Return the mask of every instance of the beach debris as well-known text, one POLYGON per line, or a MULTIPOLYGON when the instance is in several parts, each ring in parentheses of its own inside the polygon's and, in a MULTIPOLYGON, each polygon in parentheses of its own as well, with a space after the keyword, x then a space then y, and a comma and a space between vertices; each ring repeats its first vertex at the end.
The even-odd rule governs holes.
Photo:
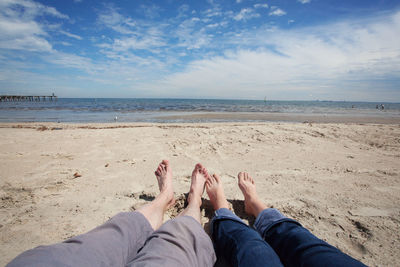
POLYGON ((42 131, 49 130, 49 128, 43 125, 37 128, 38 131, 42 131))
POLYGON ((75 177, 73 178, 77 178, 83 176, 77 172, 75 172, 73 176, 75 177))
MULTIPOLYGON (((58 127, 52 127, 50 128, 46 126, 42 125, 37 128, 35 129, 38 131, 40 131, 53 130, 51 131, 56 130, 61 130, 64 128, 58 127)), ((19 128, 23 128, 21 127, 16 127, 19 128)))
POLYGON ((108 167, 109 165, 109 163, 105 164, 105 167, 108 167))

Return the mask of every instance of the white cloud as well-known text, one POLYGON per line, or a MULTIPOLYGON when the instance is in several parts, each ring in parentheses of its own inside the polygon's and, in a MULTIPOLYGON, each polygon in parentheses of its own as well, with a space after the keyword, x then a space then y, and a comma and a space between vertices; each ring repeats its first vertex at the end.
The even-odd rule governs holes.
POLYGON ((275 6, 271 6, 271 12, 268 14, 271 16, 281 16, 286 15, 286 12, 283 10, 275 6))
POLYGON ((89 73, 94 71, 99 68, 91 62, 91 60, 85 57, 80 56, 68 53, 64 53, 55 51, 44 56, 44 59, 48 62, 68 68, 80 69, 85 71, 89 73))
POLYGON ((70 19, 67 15, 61 13, 52 7, 46 6, 40 3, 29 0, 2 0, 0 3, 0 9, 2 10, 1 14, 12 17, 19 17, 23 16, 26 19, 30 19, 34 18, 38 16, 46 15, 50 15, 62 19, 70 19))
POLYGON ((120 14, 116 8, 110 5, 109 5, 101 12, 98 15, 97 21, 101 24, 109 28, 113 29, 113 30, 122 34, 134 34, 135 32, 135 26, 138 24, 134 20, 128 17, 126 17, 120 14))
POLYGON ((165 45, 164 41, 159 37, 157 35, 153 35, 149 34, 139 38, 134 36, 130 37, 127 37, 119 39, 115 39, 112 45, 106 45, 104 44, 101 46, 111 48, 115 51, 119 51, 138 50, 150 50, 155 47, 159 47, 165 45))
POLYGON ((74 34, 68 32, 63 30, 61 30, 58 32, 71 38, 73 38, 78 40, 82 40, 83 38, 81 36, 74 34))
POLYGON ((255 7, 253 8, 267 8, 270 6, 267 4, 258 4, 260 3, 252 5, 255 7))
POLYGON ((182 22, 178 27, 175 32, 175 34, 179 40, 178 46, 183 47, 190 50, 193 49, 198 49, 207 45, 210 43, 210 38, 205 29, 198 26, 199 20, 188 19, 182 22))
POLYGON ((209 24, 205 27, 210 28, 215 28, 219 26, 219 23, 215 23, 213 24, 209 24))
POLYGON ((187 16, 188 12, 189 12, 190 6, 186 4, 182 4, 178 9, 178 16, 177 16, 178 18, 182 17, 187 16))
POLYGON ((53 48, 50 43, 45 39, 48 35, 46 31, 44 30, 45 26, 35 21, 36 17, 47 15, 61 19, 69 19, 69 17, 61 13, 54 8, 29 0, 2 0, 0 3, 0 48, 5 49, 35 51, 49 51, 53 48))
POLYGON ((233 17, 235 21, 236 19, 237 21, 244 20, 248 20, 252 18, 255 18, 260 16, 261 15, 257 13, 251 8, 243 8, 238 14, 233 17))
MULTIPOLYGON (((201 97, 223 97, 262 98, 266 95, 272 98, 288 98, 281 93, 285 92, 303 99, 311 94, 319 98, 330 99, 377 100, 375 99, 392 100, 389 98, 383 99, 383 95, 390 96, 388 92, 382 87, 386 77, 400 79, 400 36, 396 33, 400 32, 400 11, 390 17, 380 17, 365 21, 347 21, 322 26, 291 30, 277 30, 271 33, 257 31, 248 34, 260 46, 257 50, 240 49, 236 51, 227 52, 224 56, 218 56, 192 62, 184 71, 170 75, 155 85, 149 85, 147 87, 160 86, 175 96, 183 95, 187 92, 201 92, 201 97), (381 88, 372 88, 371 84, 380 84, 381 88), (264 48, 260 45, 276 48, 273 50, 264 48)), ((392 85, 387 90, 395 90, 392 85)), ((247 36, 238 36, 239 40, 247 36)), ((400 92, 396 95, 400 97, 400 92)))
POLYGON ((311 2, 311 0, 296 0, 299 2, 303 4, 306 4, 311 2))
POLYGON ((202 13, 205 15, 205 16, 210 18, 211 17, 218 17, 222 15, 221 9, 219 7, 215 6, 212 8, 208 9, 202 13))
POLYGON ((65 46, 72 46, 72 44, 67 42, 62 41, 58 43, 62 45, 65 46))
POLYGON ((142 5, 140 6, 141 12, 142 13, 148 18, 153 19, 160 16, 159 13, 161 10, 162 9, 158 6, 154 4, 150 5, 142 5))
POLYGON ((45 13, 61 19, 69 19, 69 16, 63 14, 57 11, 55 8, 51 7, 45 7, 43 11, 45 13))

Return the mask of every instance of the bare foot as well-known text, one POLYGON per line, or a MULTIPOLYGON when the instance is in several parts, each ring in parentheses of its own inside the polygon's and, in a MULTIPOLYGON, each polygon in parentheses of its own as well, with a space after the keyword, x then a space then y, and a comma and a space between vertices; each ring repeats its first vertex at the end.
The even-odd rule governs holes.
POLYGON ((159 165, 155 173, 158 183, 160 191, 160 195, 159 193, 154 200, 138 209, 137 211, 143 214, 154 230, 158 229, 162 225, 165 211, 175 203, 174 194, 172 184, 172 171, 168 160, 163 160, 159 165))
POLYGON ((255 184, 253 178, 249 176, 249 174, 245 172, 240 172, 238 175, 238 184, 244 196, 245 200, 245 212, 256 217, 257 217, 259 213, 263 210, 267 208, 267 207, 259 198, 257 194, 255 184))
POLYGON ((191 179, 192 179, 188 198, 188 202, 191 203, 193 202, 198 204, 199 208, 201 206, 202 202, 201 198, 203 194, 205 186, 206 179, 208 179, 209 175, 206 169, 199 163, 197 163, 193 171, 191 179))
POLYGON ((173 189, 172 182, 172 170, 170 164, 168 160, 163 160, 159 165, 155 173, 158 183, 160 192, 160 196, 163 195, 167 202, 166 209, 167 209, 172 206, 175 202, 173 189))
POLYGON ((225 208, 229 209, 229 205, 226 199, 223 188, 222 183, 219 176, 215 174, 212 175, 214 176, 211 176, 207 179, 206 184, 206 190, 215 211, 221 208, 225 208))

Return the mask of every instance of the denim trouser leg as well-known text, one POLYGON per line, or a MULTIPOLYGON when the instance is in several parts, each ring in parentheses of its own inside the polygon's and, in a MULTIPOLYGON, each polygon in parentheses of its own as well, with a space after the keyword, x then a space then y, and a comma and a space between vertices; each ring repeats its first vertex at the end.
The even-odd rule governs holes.
POLYGON ((278 255, 282 263, 286 266, 366 266, 360 262, 341 252, 341 251, 316 237, 294 220, 287 218, 275 209, 266 209, 258 215, 254 224, 255 228, 265 240, 275 251, 278 255))
POLYGON ((261 238, 261 237, 255 230, 250 228, 228 209, 223 208, 216 211, 213 219, 211 225, 212 236, 216 253, 218 258, 222 257, 233 266, 283 266, 274 250, 261 238))

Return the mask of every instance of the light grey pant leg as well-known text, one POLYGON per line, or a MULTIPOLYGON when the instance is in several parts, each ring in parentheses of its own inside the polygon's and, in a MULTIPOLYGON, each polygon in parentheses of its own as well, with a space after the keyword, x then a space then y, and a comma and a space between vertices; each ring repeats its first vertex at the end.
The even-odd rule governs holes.
POLYGON ((41 246, 25 252, 21 254, 8 264, 7 267, 22 266, 40 266, 44 267, 49 266, 124 266, 134 258, 139 250, 153 231, 152 227, 145 217, 140 212, 126 212, 118 214, 102 225, 85 234, 77 236, 63 242, 48 246, 41 246))
POLYGON ((180 216, 163 224, 157 231, 153 232, 135 258, 128 266, 161 266, 165 267, 174 266, 185 266, 202 267, 213 266, 216 260, 214 249, 211 240, 199 223, 193 218, 189 216, 180 216))

